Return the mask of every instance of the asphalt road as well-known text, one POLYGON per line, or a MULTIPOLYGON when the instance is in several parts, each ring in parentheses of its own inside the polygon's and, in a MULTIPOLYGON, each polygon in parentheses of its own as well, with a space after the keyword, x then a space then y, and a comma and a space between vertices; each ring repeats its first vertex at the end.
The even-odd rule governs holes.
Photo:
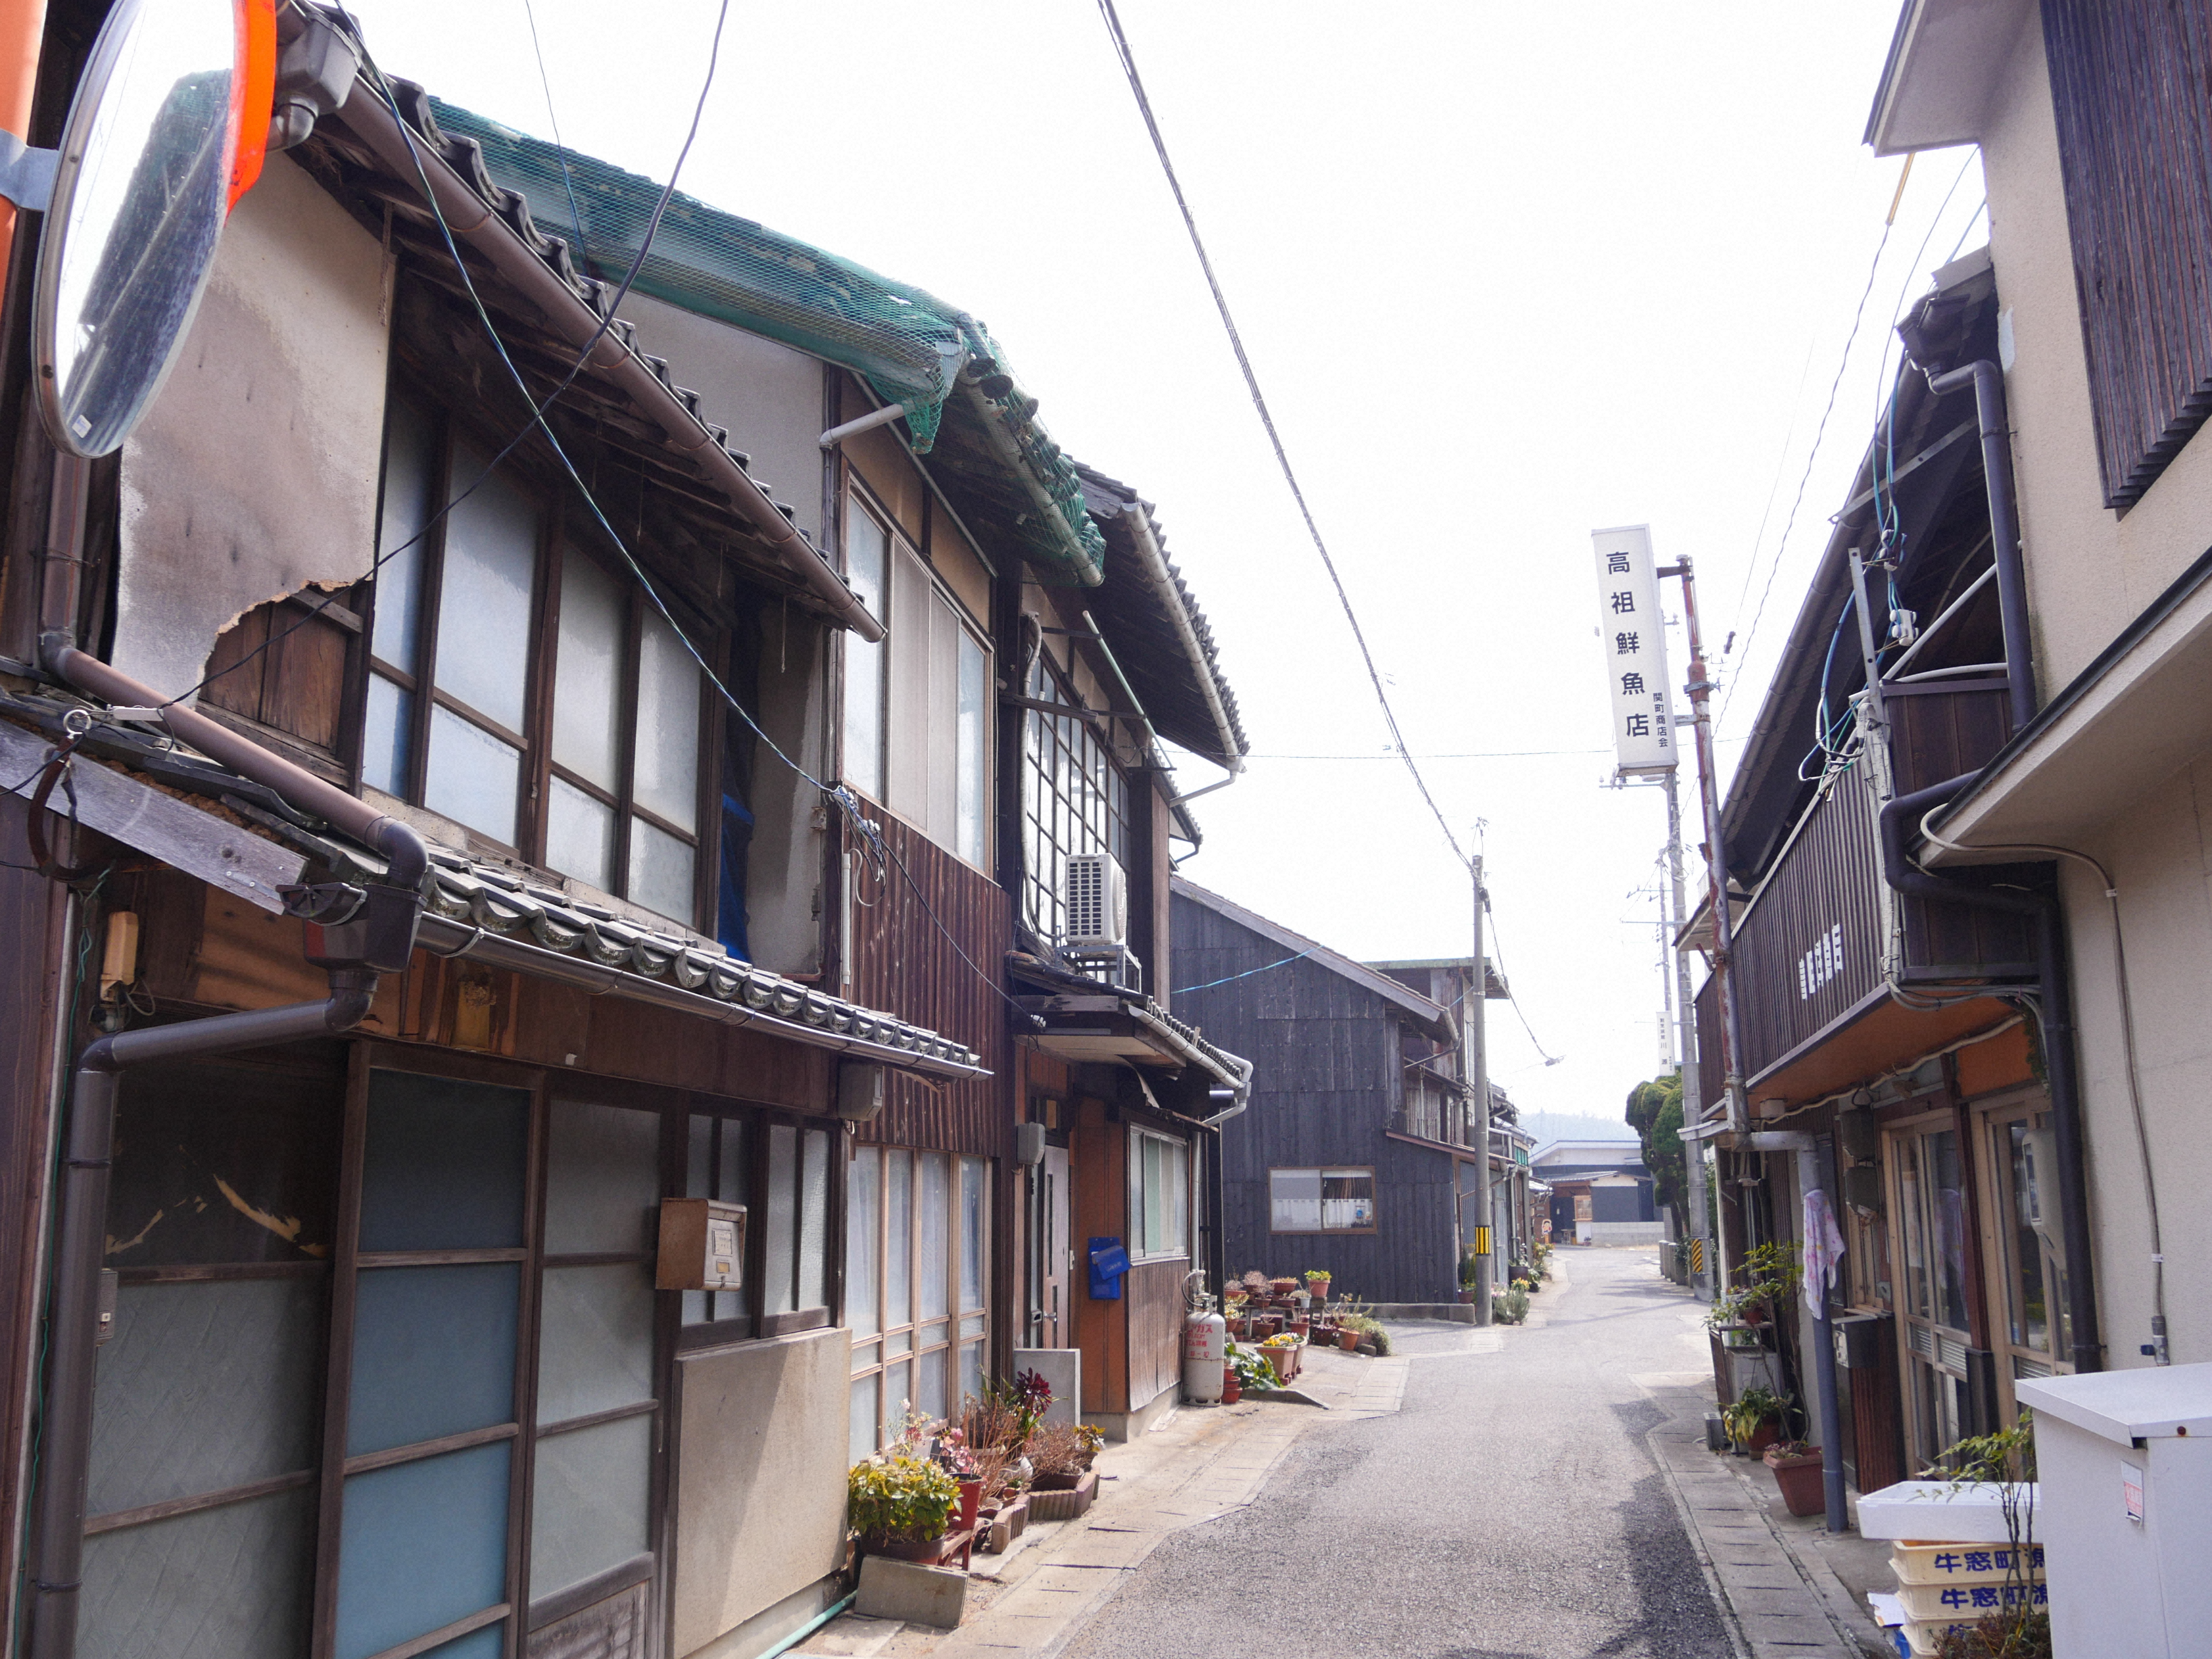
POLYGON ((1703 1353, 1685 1295, 1659 1278, 1650 1249, 1569 1252, 1570 1285, 1541 1292, 1544 1326, 1492 1334, 1435 1324, 1407 1327, 1396 1351, 1415 1356, 1399 1413, 1314 1428, 1290 1454, 1249 1508, 1165 1541, 1067 1650, 1070 1659, 1301 1659, 1307 1655, 1377 1655, 1396 1659, 1729 1659, 1730 1648, 1674 1507, 1642 1436, 1662 1418, 1632 1376, 1694 1370, 1703 1353))

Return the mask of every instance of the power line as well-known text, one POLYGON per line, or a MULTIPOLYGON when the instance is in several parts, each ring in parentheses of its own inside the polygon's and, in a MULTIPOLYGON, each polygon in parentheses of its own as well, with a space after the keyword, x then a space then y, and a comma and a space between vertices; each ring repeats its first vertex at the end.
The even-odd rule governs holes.
MULTIPOLYGON (((1447 752, 1431 753, 1416 757, 1425 761, 1584 756, 1608 754, 1614 751, 1608 748, 1565 749, 1447 752)), ((1371 754, 1338 754, 1254 753, 1246 755, 1247 760, 1310 761, 1323 762, 1389 762, 1402 760, 1406 757, 1393 750, 1371 754)))
POLYGON ((1348 593, 1301 487, 1259 383, 1176 173, 1133 58, 1133 55, 1111 0, 1098 0, 1101 13, 1195 252, 1257 414, 1349 624, 1396 750, 1460 865, 1468 861, 1407 745, 1348 593))
POLYGON ((588 270, 588 252, 565 143, 562 137, 542 50, 532 0, 522 0, 556 151, 561 163, 564 185, 576 234, 576 250, 580 269, 588 270))

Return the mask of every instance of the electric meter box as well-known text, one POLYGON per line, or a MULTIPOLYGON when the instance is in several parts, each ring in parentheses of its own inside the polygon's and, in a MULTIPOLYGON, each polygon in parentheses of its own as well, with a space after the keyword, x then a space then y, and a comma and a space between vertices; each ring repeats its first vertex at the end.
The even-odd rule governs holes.
POLYGON ((661 1290, 732 1290, 741 1288, 746 1226, 746 1207, 741 1205, 695 1198, 672 1198, 662 1200, 655 1286, 661 1290))

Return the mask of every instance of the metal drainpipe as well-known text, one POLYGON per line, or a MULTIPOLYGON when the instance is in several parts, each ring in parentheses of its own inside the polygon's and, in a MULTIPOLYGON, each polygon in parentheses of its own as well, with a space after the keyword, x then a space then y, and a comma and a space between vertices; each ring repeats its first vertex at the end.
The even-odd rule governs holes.
POLYGON ((2033 671, 2032 639, 2010 450, 2007 400, 2002 374, 1996 363, 1982 359, 1928 380, 1930 392, 1940 398, 1971 386, 1976 400, 1999 598, 2012 728, 2015 733, 2025 729, 2037 714, 2033 671))
POLYGON ((1901 894, 2026 916, 2034 923, 2043 1035, 2059 1177, 2061 1221, 2067 1260, 2067 1288, 2073 1362, 2078 1374, 2103 1370, 2086 1188, 2075 1030, 2059 907, 2052 896, 1964 886, 1921 870, 1906 856, 1905 835, 1928 812, 1954 797, 1981 774, 1970 773, 1893 799, 1881 809, 1880 829, 1883 877, 1901 894))
POLYGON ((47 1401, 27 1576, 32 1596, 25 1650, 27 1659, 71 1659, 76 1651, 99 1322, 99 1301, 116 1102, 120 1073, 131 1066, 240 1050, 350 1030, 368 1014, 379 976, 367 969, 332 969, 330 999, 105 1036, 92 1042, 77 1062, 57 1208, 55 1261, 49 1318, 51 1358, 46 1383, 47 1401))

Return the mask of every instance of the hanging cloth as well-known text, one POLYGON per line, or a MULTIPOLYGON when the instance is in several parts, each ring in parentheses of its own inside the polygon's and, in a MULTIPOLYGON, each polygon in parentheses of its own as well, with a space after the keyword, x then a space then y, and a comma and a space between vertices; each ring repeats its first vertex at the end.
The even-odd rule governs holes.
POLYGON ((1817 1188, 1804 1192, 1802 1233, 1803 1261, 1802 1291, 1808 1309, 1817 1318, 1822 1316, 1826 1293, 1832 1285, 1846 1249, 1826 1194, 1817 1188))

